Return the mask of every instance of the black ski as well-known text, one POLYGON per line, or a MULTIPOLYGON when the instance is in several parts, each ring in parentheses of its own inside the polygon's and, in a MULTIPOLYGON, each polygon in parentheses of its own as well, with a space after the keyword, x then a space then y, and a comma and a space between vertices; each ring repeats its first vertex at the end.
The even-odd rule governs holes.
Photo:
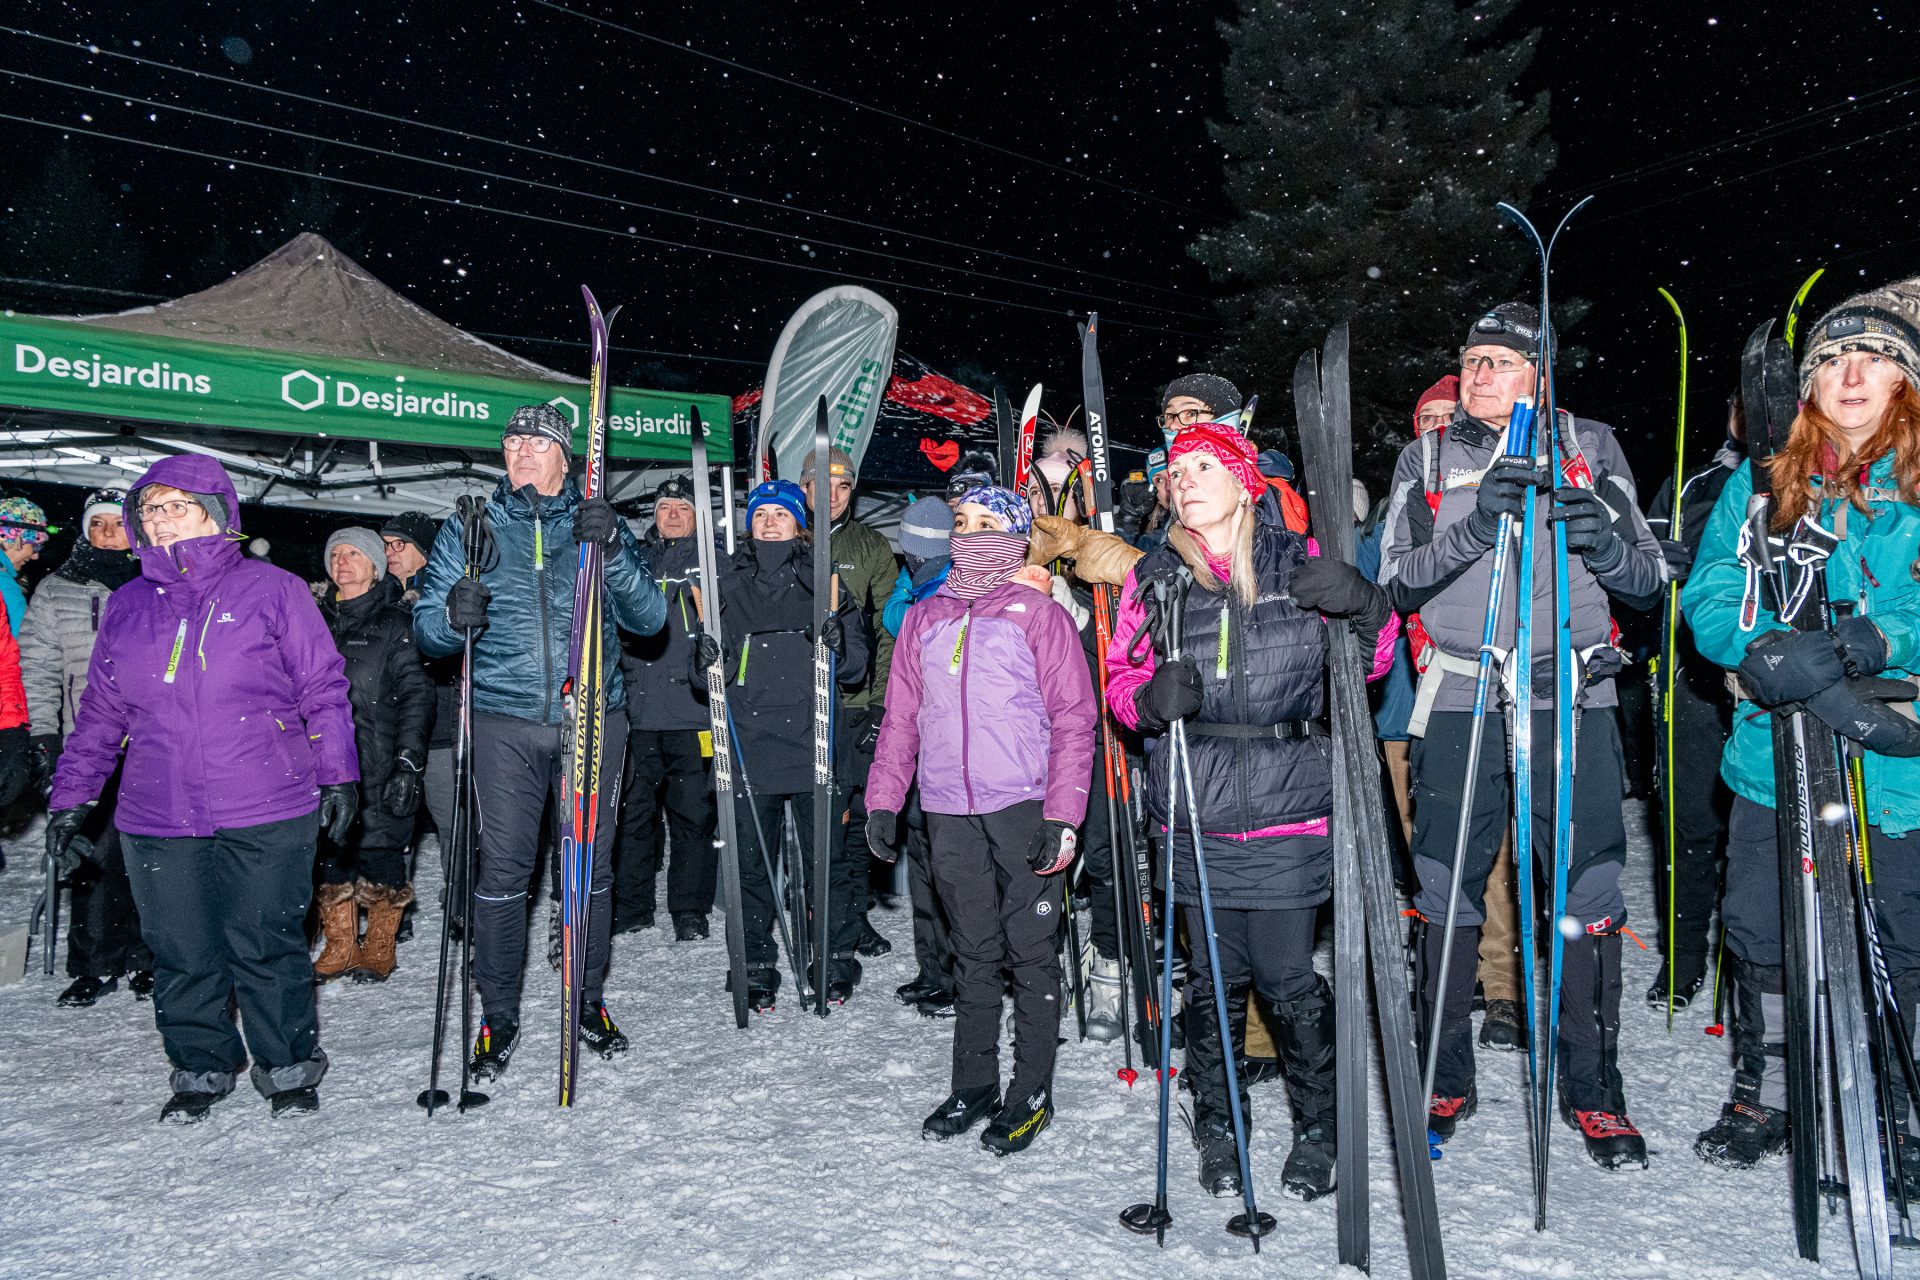
MULTIPOLYGON (((1427 1117, 1398 904, 1394 897, 1387 813, 1365 683, 1372 655, 1363 654, 1350 627, 1336 623, 1328 626, 1334 795, 1334 868, 1337 1155, 1337 1229, 1339 1262, 1364 1269, 1370 1267, 1367 1118, 1367 970, 1371 951, 1375 1009, 1382 1039, 1384 1076, 1401 1190, 1411 1276, 1421 1280, 1446 1276, 1446 1268, 1426 1134, 1427 1117)), ((1323 555, 1352 564, 1355 532, 1351 518, 1352 446, 1347 325, 1341 323, 1328 334, 1321 364, 1311 350, 1300 357, 1293 383, 1312 528, 1323 555)))
POLYGON ((1010 484, 1019 447, 1019 426, 1010 400, 1004 388, 995 386, 994 393, 997 452, 998 482, 1004 485, 1010 484))
POLYGON ((826 997, 831 933, 830 852, 833 827, 836 817, 834 800, 833 721, 836 654, 825 645, 826 627, 836 607, 831 538, 831 443, 827 401, 822 396, 817 403, 813 453, 813 505, 812 528, 814 674, 813 894, 812 898, 815 945, 813 971, 815 1008, 820 1017, 828 1016, 826 997))
POLYGON ((726 930, 731 994, 737 1028, 745 1028, 749 1021, 744 930, 739 867, 739 845, 733 794, 733 766, 727 700, 718 554, 713 520, 705 426, 697 407, 690 407, 691 472, 695 491, 696 537, 700 581, 697 599, 702 630, 719 656, 706 670, 711 749, 716 805, 716 837, 723 888, 726 898, 726 930))
MULTIPOLYGON (((1106 658, 1113 636, 1116 588, 1106 583, 1092 584, 1100 712, 1099 733, 1110 835, 1111 877, 1120 934, 1124 1060, 1118 1077, 1131 1087, 1137 1078, 1132 1056, 1133 1033, 1126 1025, 1126 987, 1130 985, 1143 1060, 1157 1067, 1159 1014, 1152 947, 1152 876, 1144 845, 1132 820, 1130 762, 1106 699, 1108 677, 1106 658)), ((1113 477, 1109 429, 1104 400, 1104 380, 1097 349, 1097 314, 1091 313, 1081 328, 1083 391, 1091 482, 1086 486, 1093 529, 1115 534, 1113 477)))

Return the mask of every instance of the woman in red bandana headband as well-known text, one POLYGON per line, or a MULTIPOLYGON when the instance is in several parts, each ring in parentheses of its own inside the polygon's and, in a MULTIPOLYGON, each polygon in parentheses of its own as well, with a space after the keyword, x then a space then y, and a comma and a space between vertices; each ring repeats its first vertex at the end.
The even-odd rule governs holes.
MULTIPOLYGON (((1214 992, 1224 993, 1233 1042, 1243 1037, 1250 989, 1257 989, 1277 1015, 1272 1024, 1295 1115, 1294 1143, 1282 1173, 1288 1193, 1310 1200, 1334 1190, 1334 1013, 1331 992, 1312 967, 1316 912, 1330 896, 1332 849, 1327 826, 1332 803, 1323 693, 1328 618, 1353 627, 1374 654, 1373 678, 1387 671, 1397 627, 1385 594, 1349 565, 1321 558, 1308 538, 1286 528, 1248 440, 1224 423, 1195 423, 1180 431, 1168 453, 1173 523, 1166 546, 1145 555, 1128 575, 1108 660, 1110 705, 1119 718, 1153 735, 1177 719, 1187 722, 1194 792, 1206 846, 1220 973, 1210 973, 1205 949, 1196 946, 1185 996, 1186 1073, 1194 1092, 1200 1183, 1214 1196, 1240 1195, 1240 1169, 1230 1122, 1226 1046, 1222 1044, 1214 992), (1189 572, 1179 661, 1137 639, 1154 584, 1179 582, 1189 572)), ((1194 938, 1203 931, 1191 833, 1170 811, 1169 750, 1151 755, 1147 800, 1174 860, 1174 894, 1194 938)))

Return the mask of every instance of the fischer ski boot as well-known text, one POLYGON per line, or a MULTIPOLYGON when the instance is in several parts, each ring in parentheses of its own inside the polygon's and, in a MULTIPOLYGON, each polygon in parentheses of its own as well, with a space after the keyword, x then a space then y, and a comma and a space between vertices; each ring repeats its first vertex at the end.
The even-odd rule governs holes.
POLYGON ((1784 1153, 1790 1146, 1788 1115, 1785 1110, 1742 1100, 1724 1103, 1719 1119, 1696 1137, 1692 1148, 1703 1161, 1723 1168, 1746 1169, 1769 1157, 1784 1153))
POLYGON ((604 1059, 610 1059, 630 1048, 630 1042, 613 1021, 603 1000, 589 1004, 583 1001, 580 1013, 579 1032, 581 1042, 604 1059))
POLYGON ((1088 1011, 1086 1023, 1088 1039, 1104 1043, 1116 1040, 1121 1036, 1121 1004, 1123 992, 1118 960, 1096 954, 1088 976, 1086 994, 1088 1011))
POLYGON ((511 1019, 486 1017, 483 1021, 476 1037, 469 1067, 469 1075, 475 1081, 497 1080, 506 1070, 513 1052, 517 1035, 517 1023, 511 1019))
POLYGON ((1477 1110, 1477 1083, 1469 1083, 1466 1093, 1460 1096, 1444 1096, 1436 1094, 1429 1099, 1428 1128, 1431 1135, 1440 1142, 1448 1141, 1453 1137, 1460 1122, 1471 1118, 1477 1110))
POLYGON ((922 1138, 943 1141, 965 1133, 980 1121, 997 1113, 1001 1105, 1001 1095, 996 1083, 971 1089, 955 1091, 926 1118, 922 1127, 922 1138))
POLYGON ((1043 1130, 1050 1125, 1053 1115, 1050 1084, 1044 1084, 1023 1095, 1013 1094, 982 1132, 981 1144, 1001 1157, 1026 1150, 1043 1130))

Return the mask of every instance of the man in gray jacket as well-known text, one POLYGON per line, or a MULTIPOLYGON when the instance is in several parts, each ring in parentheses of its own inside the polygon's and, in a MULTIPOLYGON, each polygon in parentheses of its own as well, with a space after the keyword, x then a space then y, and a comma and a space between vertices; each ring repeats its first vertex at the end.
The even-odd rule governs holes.
MULTIPOLYGON (((50 785, 65 733, 72 728, 86 684, 88 668, 108 595, 139 573, 123 525, 124 490, 102 489, 87 495, 82 512, 83 533, 66 562, 37 584, 19 633, 22 673, 32 728, 31 759, 40 791, 50 785)), ((91 842, 91 853, 71 879, 72 916, 67 967, 72 982, 57 999, 62 1006, 84 1009, 115 988, 121 975, 130 973, 129 986, 139 1000, 153 994, 153 954, 144 944, 113 816, 117 784, 109 784, 81 833, 91 842)))
MULTIPOLYGON (((1436 451, 1409 444, 1396 465, 1379 579, 1400 613, 1419 617, 1408 626, 1421 679, 1412 726, 1413 857, 1419 880, 1417 952, 1423 1020, 1441 1044, 1429 1124, 1443 1140, 1477 1107, 1469 1016, 1485 881, 1510 817, 1508 717, 1487 715, 1469 822, 1457 928, 1448 974, 1439 971, 1472 718, 1471 714, 1497 526, 1502 515, 1519 516, 1527 489, 1538 487, 1533 538, 1533 847, 1535 883, 1545 886, 1552 853, 1555 764, 1553 523, 1567 529, 1573 644, 1585 667, 1577 724, 1578 785, 1574 788, 1559 1040, 1561 1111, 1582 1130, 1590 1156, 1606 1168, 1646 1164, 1645 1142, 1628 1119, 1617 1061, 1624 861, 1623 770, 1613 678, 1622 661, 1613 643, 1609 596, 1635 608, 1648 608, 1665 585, 1664 558, 1639 512, 1632 474, 1609 426, 1561 412, 1556 427, 1567 462, 1557 477, 1544 474, 1549 424, 1538 424, 1535 458, 1505 456, 1506 430, 1517 399, 1534 393, 1541 350, 1541 320, 1533 306, 1507 302, 1473 322, 1461 352, 1461 400, 1436 451), (1432 1010, 1444 986, 1444 1022, 1435 1030, 1432 1010)), ((1504 660, 1515 640, 1514 578, 1510 575, 1493 642, 1504 660)))

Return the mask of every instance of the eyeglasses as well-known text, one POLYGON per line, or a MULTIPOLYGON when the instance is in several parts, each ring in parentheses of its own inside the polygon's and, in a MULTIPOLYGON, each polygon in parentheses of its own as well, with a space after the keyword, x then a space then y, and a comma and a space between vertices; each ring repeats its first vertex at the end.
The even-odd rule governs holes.
POLYGON ((1431 427, 1444 427, 1451 419, 1452 413, 1423 413, 1418 416, 1417 421, 1421 425, 1431 427))
POLYGON ((1160 418, 1161 425, 1166 428, 1192 425, 1200 420, 1208 411, 1203 409, 1189 408, 1180 411, 1163 413, 1160 418))
POLYGON ((1463 373, 1470 376, 1481 369, 1489 370, 1497 374, 1506 374, 1522 370, 1527 364, 1525 360, 1504 356, 1495 358, 1490 356, 1472 357, 1465 355, 1464 350, 1460 357, 1460 366, 1463 373))
POLYGON ((516 434, 504 437, 502 444, 504 449, 509 452, 531 452, 535 454, 545 454, 553 449, 555 442, 548 437, 531 435, 516 434))
POLYGON ((158 503, 140 505, 136 512, 143 521, 151 521, 164 517, 170 519, 182 519, 192 510, 199 509, 204 510, 199 503, 183 499, 162 501, 158 503))

